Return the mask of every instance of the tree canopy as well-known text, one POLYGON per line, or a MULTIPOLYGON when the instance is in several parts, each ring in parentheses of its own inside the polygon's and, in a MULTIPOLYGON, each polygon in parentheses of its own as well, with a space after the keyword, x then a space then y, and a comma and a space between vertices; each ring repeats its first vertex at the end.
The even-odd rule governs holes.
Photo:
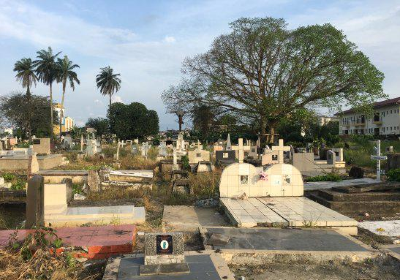
POLYGON ((105 135, 109 133, 109 123, 108 119, 98 117, 100 118, 89 118, 85 125, 86 127, 90 127, 96 129, 96 134, 100 136, 103 135, 105 135))
POLYGON ((194 106, 206 105, 227 112, 237 118, 240 123, 256 123, 261 135, 266 135, 267 129, 272 136, 280 119, 289 116, 296 110, 311 107, 326 107, 339 112, 343 106, 361 107, 373 103, 376 99, 385 97, 382 88, 383 75, 357 47, 354 43, 350 42, 342 32, 329 24, 305 26, 290 31, 284 19, 266 18, 242 18, 230 24, 231 32, 220 36, 215 39, 209 51, 184 60, 182 71, 184 75, 181 83, 164 91, 162 96, 169 112, 179 107, 189 110, 194 106))
POLYGON ((112 103, 111 99, 113 94, 119 91, 119 90, 121 86, 121 79, 119 78, 120 74, 114 74, 113 69, 109 66, 100 69, 100 73, 96 76, 96 83, 98 88, 99 88, 102 95, 109 95, 109 107, 111 107, 111 103, 112 103))
POLYGON ((109 110, 108 115, 111 133, 115 133, 117 137, 124 140, 138 138, 143 138, 148 136, 157 134, 159 131, 159 120, 157 112, 153 110, 148 110, 145 105, 135 102, 126 105, 122 103, 117 102, 112 104, 109 110))
MULTIPOLYGON (((0 98, 0 110, 3 114, 3 117, 7 123, 17 128, 20 133, 18 133, 20 137, 24 137, 30 126, 32 131, 32 135, 39 137, 50 136, 50 128, 48 124, 48 121, 50 117, 50 107, 49 98, 35 95, 31 95, 29 100, 23 93, 18 92, 0 98), (26 113, 29 107, 32 111, 31 117, 26 113)), ((58 120, 56 117, 53 124, 58 124, 58 120)))

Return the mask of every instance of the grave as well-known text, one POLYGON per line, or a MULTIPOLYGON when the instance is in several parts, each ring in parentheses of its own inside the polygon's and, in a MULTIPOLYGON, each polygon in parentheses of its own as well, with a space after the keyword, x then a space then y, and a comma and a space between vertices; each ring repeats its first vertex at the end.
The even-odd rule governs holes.
POLYGON ((32 139, 33 147, 33 152, 34 152, 41 155, 46 155, 51 154, 50 138, 34 138, 36 139, 32 139))
POLYGON ((159 157, 166 158, 168 155, 168 151, 167 146, 165 141, 162 141, 159 146, 158 155, 159 157))
POLYGON ((225 168, 222 174, 219 188, 220 192, 220 200, 221 204, 225 209, 228 216, 234 224, 240 227, 254 227, 260 225, 274 226, 278 225, 283 226, 304 227, 308 226, 319 227, 334 227, 348 233, 353 233, 357 232, 357 222, 328 208, 324 207, 313 201, 303 197, 304 191, 302 176, 299 170, 292 165, 283 163, 284 152, 288 147, 283 146, 283 141, 279 141, 280 145, 272 149, 278 152, 278 163, 270 166, 257 168, 251 164, 243 163, 244 154, 243 145, 243 140, 239 138, 239 163, 232 164, 225 168))
POLYGON ((193 172, 196 173, 212 172, 214 171, 214 167, 210 161, 201 161, 197 163, 193 169, 193 172))
POLYGON ((86 224, 106 225, 111 223, 118 224, 128 224, 141 223, 145 221, 145 211, 143 207, 134 207, 134 205, 116 206, 90 207, 69 207, 69 204, 72 200, 72 181, 68 180, 60 184, 45 184, 42 176, 36 175, 28 182, 27 203, 27 228, 36 225, 43 224, 47 225, 51 223, 53 227, 74 226, 80 226, 86 224))
POLYGON ((362 219, 381 219, 382 217, 389 218, 398 218, 400 211, 400 183, 394 182, 382 182, 376 181, 373 183, 348 186, 339 186, 328 189, 321 189, 310 193, 309 197, 321 204, 345 215, 359 220, 362 219))
POLYGON ((263 166, 267 165, 276 164, 278 163, 278 152, 270 149, 268 145, 267 145, 263 152, 261 165, 263 166))
POLYGON ((230 134, 228 134, 228 137, 226 143, 227 143, 224 149, 218 150, 214 150, 216 156, 216 160, 217 164, 224 166, 226 166, 236 161, 236 152, 232 150, 232 147, 230 139, 230 134))
POLYGON ((146 143, 143 143, 140 149, 141 151, 141 155, 146 158, 147 158, 149 150, 150 150, 151 146, 148 142, 144 142, 146 143))
POLYGON ((196 149, 192 151, 188 151, 188 155, 189 163, 191 166, 195 166, 196 165, 200 162, 205 162, 203 161, 210 162, 211 158, 210 157, 210 152, 206 150, 203 150, 203 148, 200 142, 198 141, 196 149))

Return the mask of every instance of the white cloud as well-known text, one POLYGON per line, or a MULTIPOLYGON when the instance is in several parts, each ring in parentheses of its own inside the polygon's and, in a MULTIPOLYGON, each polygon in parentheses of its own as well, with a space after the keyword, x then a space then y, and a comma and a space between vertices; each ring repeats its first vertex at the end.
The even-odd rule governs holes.
POLYGON ((123 103, 123 101, 121 97, 122 96, 117 95, 113 95, 111 99, 112 99, 112 103, 114 103, 118 102, 123 103))
POLYGON ((172 36, 167 36, 164 38, 164 42, 168 43, 172 43, 176 42, 176 39, 172 36))

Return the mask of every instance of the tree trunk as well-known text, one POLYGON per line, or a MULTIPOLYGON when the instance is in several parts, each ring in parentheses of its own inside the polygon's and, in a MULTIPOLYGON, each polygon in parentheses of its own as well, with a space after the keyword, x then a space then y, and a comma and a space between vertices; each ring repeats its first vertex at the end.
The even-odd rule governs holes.
POLYGON ((50 83, 50 107, 51 111, 50 118, 50 138, 52 142, 53 136, 53 98, 52 87, 52 83, 50 83))
POLYGON ((275 144, 275 124, 271 124, 270 129, 270 136, 269 143, 273 144, 274 142, 275 144))
POLYGON ((109 104, 109 112, 111 109, 112 100, 112 96, 110 93, 109 104))
POLYGON ((264 147, 265 144, 268 140, 266 136, 266 122, 263 117, 262 119, 261 117, 260 126, 260 147, 264 147))
POLYGON ((31 108, 31 96, 29 84, 28 83, 26 95, 27 99, 27 107, 28 123, 27 128, 28 132, 28 136, 29 142, 30 144, 32 140, 32 136, 31 119, 31 113, 32 115, 31 108))
POLYGON ((62 122, 64 118, 64 104, 65 92, 65 88, 63 85, 63 91, 61 104, 60 119, 60 131, 59 136, 61 141, 62 133, 62 122))

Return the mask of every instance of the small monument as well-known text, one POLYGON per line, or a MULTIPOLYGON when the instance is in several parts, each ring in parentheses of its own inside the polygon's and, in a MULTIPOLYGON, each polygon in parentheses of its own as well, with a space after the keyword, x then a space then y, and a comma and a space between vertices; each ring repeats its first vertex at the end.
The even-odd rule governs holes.
POLYGON ((145 248, 144 265, 140 265, 140 275, 145 276, 167 274, 190 273, 189 265, 185 262, 184 249, 184 244, 183 233, 179 232, 172 232, 170 233, 145 233, 145 248))
POLYGON ((165 141, 162 141, 159 146, 158 156, 163 157, 167 157, 168 155, 167 146, 165 141))
POLYGON ((148 142, 146 142, 142 144, 141 151, 141 155, 146 158, 147 158, 148 153, 149 149, 150 151, 151 145, 148 144, 148 142))
POLYGON ((381 155, 380 146, 380 140, 377 140, 375 149, 376 151, 376 155, 371 155, 371 159, 376 160, 377 162, 377 172, 376 178, 379 182, 380 180, 381 170, 380 161, 383 160, 387 160, 387 156, 383 156, 381 155))

